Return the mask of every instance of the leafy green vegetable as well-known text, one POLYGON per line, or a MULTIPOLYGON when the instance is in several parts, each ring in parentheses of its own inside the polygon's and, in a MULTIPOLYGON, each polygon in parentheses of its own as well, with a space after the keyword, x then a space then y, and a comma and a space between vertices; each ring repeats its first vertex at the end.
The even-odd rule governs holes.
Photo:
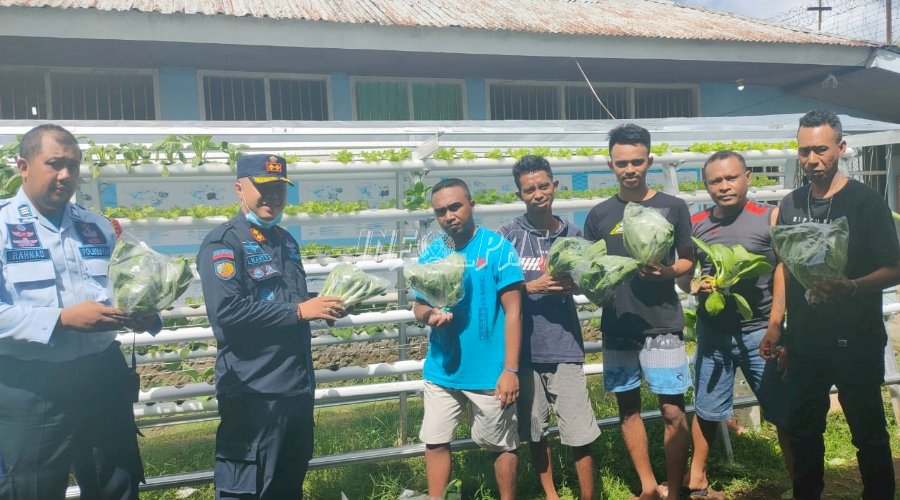
POLYGON ((804 223, 793 225, 779 225, 770 229, 776 251, 795 279, 807 290, 806 299, 811 304, 816 303, 808 290, 822 280, 828 278, 838 279, 843 276, 846 267, 849 238, 849 229, 846 217, 842 217, 831 223, 804 223))
POLYGON ((705 254, 712 264, 715 274, 702 276, 699 281, 710 283, 713 291, 705 300, 705 309, 713 317, 723 310, 726 305, 726 297, 732 296, 739 313, 744 320, 750 320, 753 314, 749 304, 744 297, 737 293, 731 292, 730 288, 743 279, 753 279, 772 272, 773 268, 766 260, 765 256, 751 253, 742 246, 737 244, 730 247, 720 244, 708 245, 703 241, 694 236, 693 240, 696 246, 705 254))
POLYGON ((390 285, 386 280, 370 275, 350 264, 342 263, 336 265, 327 276, 320 294, 322 296, 336 296, 341 298, 343 307, 349 308, 371 297, 384 293, 390 285))
POLYGON ((685 320, 684 337, 684 341, 696 341, 697 337, 696 335, 697 313, 695 309, 685 307, 683 310, 685 320))
POLYGON ((22 183, 23 179, 19 174, 16 169, 0 163, 0 199, 12 198, 17 192, 22 183))
POLYGON ((462 299, 464 291, 463 284, 463 278, 466 266, 465 258, 461 254, 454 252, 442 260, 424 264, 420 264, 414 260, 406 262, 404 266, 404 275, 411 288, 417 292, 432 306, 448 310, 462 299))
POLYGON ((586 259, 596 258, 605 255, 607 250, 605 241, 601 240, 593 244, 585 239, 576 237, 560 237, 555 240, 548 251, 547 258, 546 272, 551 275, 558 276, 570 273, 578 263, 586 259))
POLYGON ((674 240, 674 228, 659 211, 652 208, 645 207, 639 203, 629 202, 626 206, 623 219, 623 233, 624 245, 629 255, 637 260, 642 264, 654 264, 662 262, 671 250, 674 240))
POLYGON ((145 244, 131 239, 124 234, 118 241, 112 253, 109 268, 109 277, 112 284, 113 296, 113 305, 124 310, 129 314, 150 314, 158 312, 169 306, 188 289, 193 279, 193 273, 186 259, 182 257, 169 257, 155 251, 145 244))
POLYGON ((573 269, 572 274, 584 295, 593 303, 601 305, 611 300, 620 286, 636 274, 640 266, 638 261, 629 257, 613 255, 603 255, 591 260, 583 260, 573 269))

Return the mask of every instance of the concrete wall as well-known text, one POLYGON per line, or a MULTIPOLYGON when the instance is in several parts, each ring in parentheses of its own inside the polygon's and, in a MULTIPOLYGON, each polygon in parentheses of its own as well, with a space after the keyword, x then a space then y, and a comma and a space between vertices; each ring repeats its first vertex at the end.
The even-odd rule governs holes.
POLYGON ((201 104, 196 70, 192 68, 158 68, 159 86, 158 92, 159 98, 160 119, 167 120, 201 120, 201 104))
POLYGON ((701 115, 705 117, 802 113, 815 109, 828 109, 838 113, 851 115, 857 117, 879 120, 880 118, 858 110, 835 105, 814 99, 790 94, 777 87, 755 86, 746 86, 742 91, 738 90, 735 84, 707 83, 702 83, 700 87, 701 115))
MULTIPOLYGON (((777 87, 747 86, 740 92, 734 84, 702 83, 700 87, 701 117, 802 113, 815 108, 827 109, 857 117, 879 120, 879 117, 854 109, 838 106, 814 99, 790 94, 777 87)), ((196 69, 190 68, 174 67, 170 68, 159 68, 159 92, 161 119, 172 120, 199 120, 201 105, 196 69)), ((353 120, 350 73, 331 73, 332 120, 353 120)), ((467 77, 465 81, 467 119, 478 120, 486 119, 489 94, 486 79, 477 77, 467 77)))

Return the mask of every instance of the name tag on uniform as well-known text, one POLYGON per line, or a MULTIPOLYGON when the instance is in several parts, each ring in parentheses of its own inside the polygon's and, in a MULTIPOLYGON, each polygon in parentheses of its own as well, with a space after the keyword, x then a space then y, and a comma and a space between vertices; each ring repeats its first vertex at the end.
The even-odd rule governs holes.
POLYGON ((253 242, 244 242, 243 244, 246 255, 246 264, 249 266, 255 266, 272 261, 272 257, 257 243, 253 242))
POLYGON ((49 251, 43 248, 39 248, 35 249, 6 249, 6 263, 15 263, 30 262, 44 260, 50 260, 51 258, 49 251))
POLYGON ((109 246, 103 245, 86 245, 78 247, 83 259, 109 258, 111 255, 111 250, 109 246))

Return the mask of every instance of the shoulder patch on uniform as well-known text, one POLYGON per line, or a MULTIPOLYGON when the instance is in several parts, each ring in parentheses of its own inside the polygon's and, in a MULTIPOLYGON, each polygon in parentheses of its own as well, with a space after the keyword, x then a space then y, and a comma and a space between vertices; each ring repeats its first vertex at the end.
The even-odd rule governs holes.
POLYGON ((34 218, 33 212, 32 212, 30 207, 26 204, 22 204, 17 207, 17 211, 20 219, 24 219, 29 218, 34 218))
POLYGON ((228 259, 234 260, 235 256, 234 252, 230 249, 219 249, 221 250, 216 250, 212 252, 211 257, 212 261, 215 262, 219 260, 228 259))
POLYGON ((232 259, 222 259, 218 261, 214 261, 214 269, 217 277, 223 280, 229 280, 233 278, 236 270, 235 265, 235 261, 232 259))
POLYGON ((259 229, 255 227, 251 227, 250 229, 250 233, 253 238, 258 242, 265 242, 266 240, 265 236, 263 234, 259 229))

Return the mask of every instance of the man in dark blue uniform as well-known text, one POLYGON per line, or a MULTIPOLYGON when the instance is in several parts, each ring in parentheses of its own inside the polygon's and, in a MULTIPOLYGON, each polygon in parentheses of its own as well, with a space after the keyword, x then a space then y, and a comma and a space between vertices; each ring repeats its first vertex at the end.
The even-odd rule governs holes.
POLYGON ((287 179, 285 159, 271 155, 249 155, 238 159, 235 189, 242 209, 234 218, 213 230, 203 242, 197 260, 208 314, 217 343, 216 388, 221 421, 217 431, 215 477, 216 498, 296 499, 302 497, 302 485, 312 452, 313 428, 314 373, 310 349, 310 320, 336 320, 344 314, 339 297, 309 297, 297 242, 287 231, 278 226, 285 206, 287 179))

